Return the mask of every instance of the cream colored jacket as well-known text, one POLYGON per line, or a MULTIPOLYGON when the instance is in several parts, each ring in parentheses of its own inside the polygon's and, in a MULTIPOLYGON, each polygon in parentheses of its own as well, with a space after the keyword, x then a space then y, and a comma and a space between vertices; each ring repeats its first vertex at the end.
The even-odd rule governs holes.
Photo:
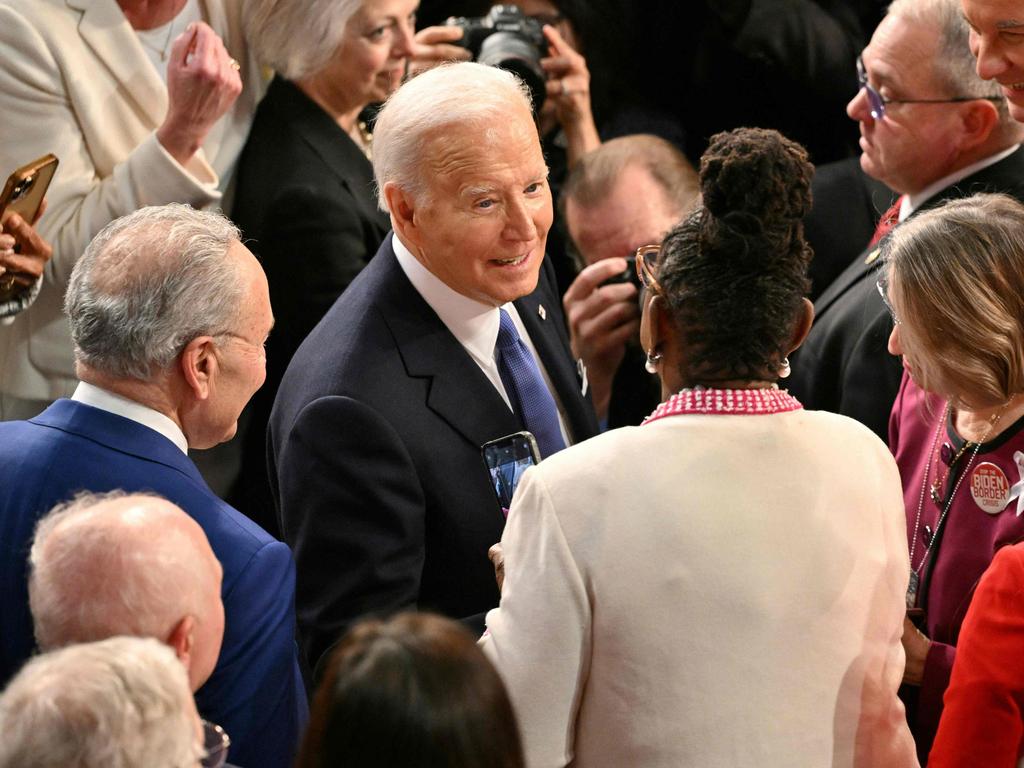
POLYGON ((0 391, 25 399, 50 399, 70 395, 76 385, 69 329, 62 312, 63 295, 75 261, 95 234, 110 221, 144 206, 180 202, 199 207, 216 206, 246 137, 261 89, 260 72, 247 54, 241 35, 236 0, 199 0, 203 17, 222 37, 231 55, 243 64, 243 92, 230 113, 214 128, 201 151, 183 168, 156 142, 155 133, 167 113, 167 89, 114 0, 0 0, 0 175, 51 151, 61 162, 48 196, 49 206, 38 231, 55 247, 39 296, 31 306, 0 327, 0 391))
POLYGON ((897 691, 905 665, 901 637, 909 570, 902 494, 895 463, 881 440, 845 416, 801 410, 771 415, 686 415, 609 432, 554 455, 526 473, 514 500, 503 537, 506 577, 500 608, 490 611, 482 645, 506 681, 522 729, 529 768, 561 766, 745 768, 822 767, 901 768, 918 765, 897 691))

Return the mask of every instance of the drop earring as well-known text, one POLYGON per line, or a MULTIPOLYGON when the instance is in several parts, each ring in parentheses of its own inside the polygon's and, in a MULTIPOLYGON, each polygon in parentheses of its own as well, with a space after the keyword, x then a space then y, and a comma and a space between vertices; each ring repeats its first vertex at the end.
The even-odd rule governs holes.
POLYGON ((655 374, 658 372, 657 365, 662 360, 663 354, 653 351, 647 352, 646 359, 645 368, 648 373, 655 374))
POLYGON ((789 377, 791 373, 791 368, 788 356, 787 356, 782 359, 778 373, 779 377, 784 379, 789 377))

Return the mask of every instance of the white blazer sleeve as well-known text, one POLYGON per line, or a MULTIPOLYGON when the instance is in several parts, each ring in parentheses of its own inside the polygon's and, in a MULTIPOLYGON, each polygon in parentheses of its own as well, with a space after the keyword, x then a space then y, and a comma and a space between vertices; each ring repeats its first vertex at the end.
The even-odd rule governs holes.
POLYGON ((506 573, 500 606, 487 614, 488 631, 480 643, 503 677, 516 711, 529 768, 564 766, 572 760, 576 713, 589 672, 591 644, 591 609, 584 578, 564 534, 538 467, 527 471, 517 490, 502 539, 506 573))

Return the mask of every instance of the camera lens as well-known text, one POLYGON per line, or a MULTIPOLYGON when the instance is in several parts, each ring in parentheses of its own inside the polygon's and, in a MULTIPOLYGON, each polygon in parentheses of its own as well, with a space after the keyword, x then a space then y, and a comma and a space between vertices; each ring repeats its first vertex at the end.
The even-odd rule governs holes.
POLYGON ((482 43, 477 61, 482 64, 492 66, 512 72, 525 82, 531 92, 535 113, 539 111, 546 97, 545 74, 540 64, 537 48, 530 42, 518 34, 507 32, 495 32, 482 43))

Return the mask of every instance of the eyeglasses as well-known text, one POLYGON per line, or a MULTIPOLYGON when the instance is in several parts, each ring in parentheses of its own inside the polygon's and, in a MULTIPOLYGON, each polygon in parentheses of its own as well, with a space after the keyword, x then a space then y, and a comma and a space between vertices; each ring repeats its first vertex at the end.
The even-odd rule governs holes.
POLYGON ((202 720, 204 744, 204 754, 200 763, 203 768, 221 768, 225 765, 231 741, 229 736, 222 727, 208 721, 202 720))
POLYGON ((884 275, 879 277, 876 284, 879 294, 892 319, 894 325, 900 325, 901 323, 896 314, 890 302, 887 294, 888 286, 888 281, 884 275))
POLYGON ((885 116, 887 104, 933 104, 966 102, 980 100, 986 100, 999 103, 1005 99, 1000 96, 967 96, 942 99, 894 99, 883 96, 870 84, 861 56, 857 56, 857 66, 858 80, 860 88, 866 91, 872 118, 879 121, 885 116))
POLYGON ((642 286, 656 293, 661 293, 661 288, 656 276, 661 249, 661 245, 645 245, 637 249, 635 253, 635 266, 638 277, 642 286))

